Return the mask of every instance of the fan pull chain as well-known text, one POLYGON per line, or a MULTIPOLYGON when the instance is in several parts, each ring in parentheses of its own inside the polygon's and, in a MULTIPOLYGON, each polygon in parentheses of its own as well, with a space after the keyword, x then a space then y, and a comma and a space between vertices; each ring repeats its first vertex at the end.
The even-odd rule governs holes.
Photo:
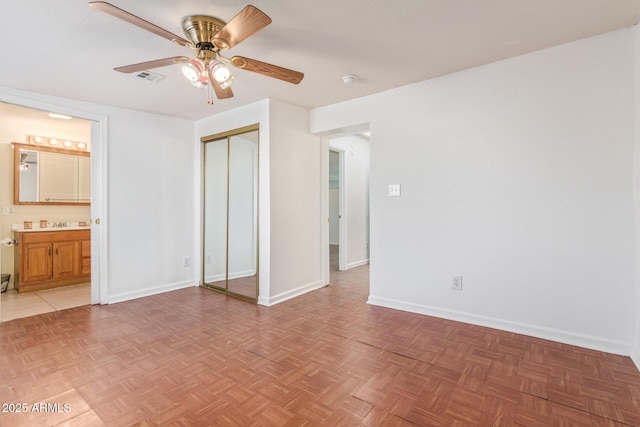
POLYGON ((208 96, 207 102, 209 105, 213 105, 214 103, 212 93, 212 89, 210 84, 208 84, 207 87, 207 98, 208 96))

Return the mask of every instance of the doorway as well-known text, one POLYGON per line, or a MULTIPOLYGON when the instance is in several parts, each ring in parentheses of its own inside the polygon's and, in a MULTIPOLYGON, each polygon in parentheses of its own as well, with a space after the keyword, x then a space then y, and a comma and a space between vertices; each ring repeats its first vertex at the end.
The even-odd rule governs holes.
MULTIPOLYGON (((2 247, 1 259, 3 272, 10 269, 13 292, 3 292, 0 309, 0 320, 24 317, 82 305, 104 303, 107 295, 101 296, 100 275, 101 258, 104 227, 91 227, 94 218, 99 225, 102 207, 106 205, 106 193, 102 192, 103 181, 101 175, 107 160, 100 155, 106 150, 106 118, 57 106, 43 104, 9 95, 0 94, 0 147, 3 151, 1 169, 5 178, 13 174, 14 142, 38 144, 38 140, 30 140, 28 135, 39 134, 59 138, 59 143, 49 140, 47 146, 62 146, 58 151, 83 150, 82 144, 89 144, 90 148, 83 149, 92 153, 87 162, 79 161, 78 176, 90 175, 91 196, 81 189, 77 205, 65 202, 60 206, 48 206, 31 203, 27 206, 13 202, 13 187, 6 191, 5 186, 13 186, 14 180, 3 180, 3 196, 1 202, 4 211, 0 221, 2 238, 14 238, 13 228, 27 220, 33 220, 33 228, 48 227, 85 228, 90 229, 91 246, 86 242, 77 246, 83 250, 77 254, 80 265, 76 266, 74 261, 74 271, 87 282, 18 294, 15 290, 14 247, 2 247)), ((78 283, 80 279, 67 281, 78 283)), ((36 167, 33 161, 29 166, 36 167)))
POLYGON ((326 162, 324 186, 324 203, 328 219, 324 239, 326 245, 323 249, 323 273, 326 283, 331 283, 331 273, 349 270, 369 263, 369 134, 367 128, 356 132, 325 137, 326 162))
POLYGON ((329 207, 329 237, 330 267, 331 271, 341 271, 345 270, 345 259, 346 249, 344 239, 344 234, 342 217, 344 205, 343 175, 344 167, 344 151, 329 147, 329 195, 328 199, 329 207))

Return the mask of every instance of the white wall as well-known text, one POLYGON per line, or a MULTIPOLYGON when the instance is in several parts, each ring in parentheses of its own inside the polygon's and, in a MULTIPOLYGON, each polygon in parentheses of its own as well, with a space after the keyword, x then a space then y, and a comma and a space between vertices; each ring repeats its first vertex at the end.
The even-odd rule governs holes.
POLYGON ((346 135, 330 139, 329 144, 331 148, 336 148, 344 152, 345 174, 344 184, 345 198, 345 211, 343 216, 346 220, 346 270, 369 262, 369 140, 360 135, 346 135))
POLYGON ((197 284, 195 262, 201 256, 193 250, 193 238, 195 231, 194 210, 196 194, 193 181, 194 149, 194 125, 189 121, 131 111, 114 110, 109 112, 109 229, 110 301, 134 298, 152 290, 157 291, 168 290, 197 284), (183 257, 189 257, 190 267, 183 267, 183 257))
POLYGON ((107 169, 98 181, 107 180, 109 209, 103 213, 101 228, 106 229, 108 272, 100 271, 106 302, 115 302, 197 284, 193 261, 197 254, 193 250, 195 196, 193 175, 194 153, 194 125, 189 121, 15 90, 0 87, 0 101, 12 102, 18 100, 28 104, 55 106, 58 112, 77 113, 93 117, 105 117, 108 124, 106 131, 108 147, 107 169), (191 257, 192 267, 182 267, 184 256, 191 257))
POLYGON ((311 112, 311 130, 319 134, 369 121, 371 130, 371 303, 451 318, 610 351, 628 353, 635 334, 634 234, 633 185, 634 106, 633 29, 625 29, 344 103, 319 108, 311 112), (464 275, 464 291, 451 291, 451 275, 464 275), (387 184, 402 184, 402 197, 386 197, 387 184))
POLYGON ((637 248, 640 241, 640 49, 640 29, 637 25, 634 29, 635 43, 634 50, 635 68, 634 66, 635 85, 635 137, 634 164, 634 178, 635 214, 636 227, 635 234, 636 246, 635 263, 636 267, 635 272, 635 302, 636 324, 636 330, 632 353, 632 357, 637 367, 640 369, 640 252, 637 248))
POLYGON ((322 286, 321 263, 321 243, 322 239, 321 220, 322 215, 321 192, 321 138, 309 134, 309 113, 306 109, 277 101, 271 100, 270 109, 271 130, 270 135, 271 201, 271 270, 271 291, 269 304, 276 303, 322 286))

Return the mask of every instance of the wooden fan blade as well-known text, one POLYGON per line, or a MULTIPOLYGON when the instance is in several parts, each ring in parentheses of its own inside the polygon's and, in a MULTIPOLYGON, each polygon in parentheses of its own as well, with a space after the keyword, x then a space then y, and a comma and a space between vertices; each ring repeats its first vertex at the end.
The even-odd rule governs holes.
POLYGON ((297 84, 301 82, 304 76, 304 74, 300 72, 288 69, 253 59, 240 56, 235 56, 231 58, 231 62, 235 67, 285 81, 290 83, 297 84))
POLYGON ((248 5, 226 24, 212 39, 212 43, 218 48, 222 50, 231 48, 238 44, 256 32, 268 25, 272 22, 271 18, 254 6, 248 5))
POLYGON ((234 95, 231 89, 231 87, 228 87, 224 89, 220 87, 220 85, 213 77, 213 76, 210 69, 208 73, 210 83, 214 89, 215 92, 218 99, 225 99, 233 97, 234 95))
POLYGON ((99 11, 106 13, 124 21, 151 32, 164 38, 172 41, 180 45, 187 46, 191 46, 192 43, 160 27, 113 5, 107 2, 101 1, 96 1, 92 2, 88 5, 99 11))
POLYGON ((177 57, 173 57, 149 61, 114 68, 114 70, 124 73, 131 73, 175 64, 180 63, 187 63, 191 58, 183 56, 179 56, 177 57))

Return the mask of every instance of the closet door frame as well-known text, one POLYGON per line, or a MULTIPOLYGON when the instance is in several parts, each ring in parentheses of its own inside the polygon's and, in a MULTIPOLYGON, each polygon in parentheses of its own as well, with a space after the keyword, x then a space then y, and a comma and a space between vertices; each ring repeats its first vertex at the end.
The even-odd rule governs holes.
POLYGON ((251 301, 257 302, 259 294, 259 223, 258 219, 259 205, 258 187, 259 183, 259 153, 260 149, 259 138, 259 124, 254 124, 225 132, 207 136, 200 138, 203 145, 203 171, 202 175, 203 189, 203 215, 202 252, 202 287, 251 301), (256 131, 256 143, 257 157, 255 161, 253 171, 255 175, 254 182, 254 204, 253 208, 254 226, 254 241, 252 247, 255 264, 255 292, 251 296, 229 290, 229 246, 230 238, 229 234, 230 190, 231 173, 230 168, 232 151, 231 146, 231 138, 256 131), (207 236, 207 206, 211 206, 207 202, 207 167, 206 148, 208 143, 216 143, 226 141, 226 221, 225 228, 226 232, 225 247, 225 263, 224 280, 213 282, 207 280, 207 266, 212 262, 209 258, 213 255, 208 253, 207 236), (224 286, 220 285, 223 281, 224 286))

